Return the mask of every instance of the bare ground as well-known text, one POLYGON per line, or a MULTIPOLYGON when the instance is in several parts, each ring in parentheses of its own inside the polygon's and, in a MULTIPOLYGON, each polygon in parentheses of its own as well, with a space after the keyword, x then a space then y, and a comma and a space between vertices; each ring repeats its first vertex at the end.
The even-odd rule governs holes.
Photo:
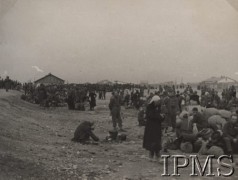
MULTIPOLYGON (((151 162, 146 159, 147 153, 142 147, 142 140, 144 128, 137 126, 137 111, 132 109, 123 110, 124 116, 124 127, 127 131, 128 140, 122 143, 108 143, 102 142, 98 145, 83 145, 71 142, 74 131, 81 121, 87 120, 95 122, 95 132, 101 140, 106 138, 108 131, 113 127, 109 118, 108 101, 98 101, 98 107, 94 112, 88 111, 83 112, 75 111, 69 111, 66 107, 46 109, 30 103, 20 100, 21 93, 16 91, 6 92, 0 89, 0 179, 96 179, 144 179, 190 179, 191 167, 180 169, 181 177, 162 177, 163 169, 163 165, 155 162, 151 162)), ((229 179, 236 179, 238 176, 236 165, 234 174, 229 179)), ((172 161, 170 161, 169 170, 171 174, 173 172, 172 161)), ((171 154, 183 154, 180 152, 170 151, 171 154)), ((203 164, 205 156, 199 158, 203 164)), ((202 179, 207 177, 198 177, 195 179, 202 179)), ((214 164, 214 169, 219 165, 214 164)))

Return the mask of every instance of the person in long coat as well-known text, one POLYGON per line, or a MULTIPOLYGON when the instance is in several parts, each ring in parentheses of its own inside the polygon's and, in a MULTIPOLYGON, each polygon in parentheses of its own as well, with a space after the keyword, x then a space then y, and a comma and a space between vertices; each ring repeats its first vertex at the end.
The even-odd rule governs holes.
POLYGON ((97 96, 95 92, 93 91, 92 90, 89 94, 90 100, 90 110, 94 110, 94 108, 96 105, 96 98, 97 96))
POLYGON ((4 84, 6 92, 8 92, 8 91, 11 87, 11 79, 10 81, 9 76, 7 76, 4 82, 4 84))
POLYGON ((162 131, 161 124, 164 118, 164 117, 161 113, 160 97, 156 95, 151 99, 151 100, 146 109, 146 122, 144 134, 143 143, 143 148, 144 148, 149 151, 149 158, 152 159, 155 157, 158 161, 159 159, 159 153, 162 148, 162 139, 161 141, 162 135, 162 131))
POLYGON ((121 110, 121 100, 119 95, 117 91, 116 91, 112 93, 112 97, 110 99, 109 105, 110 113, 112 117, 112 120, 114 131, 117 131, 117 126, 119 127, 119 131, 123 132, 126 130, 122 129, 122 125, 121 110))
POLYGON ((69 89, 67 100, 68 105, 68 109, 70 110, 74 110, 75 108, 75 92, 73 88, 69 89))

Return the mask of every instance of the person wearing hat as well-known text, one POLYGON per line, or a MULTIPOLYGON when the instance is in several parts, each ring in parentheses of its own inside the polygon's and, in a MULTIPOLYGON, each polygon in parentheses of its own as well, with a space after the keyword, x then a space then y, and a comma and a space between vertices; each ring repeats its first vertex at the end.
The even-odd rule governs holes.
POLYGON ((144 148, 149 151, 149 158, 152 159, 155 157, 158 160, 160 160, 159 153, 162 148, 162 140, 161 142, 162 132, 161 124, 162 122, 164 117, 161 113, 161 109, 160 98, 158 95, 155 95, 151 100, 148 105, 146 109, 146 122, 144 134, 143 143, 143 148, 144 148))
POLYGON ((224 126, 223 131, 223 135, 225 143, 227 153, 231 155, 233 154, 233 151, 238 149, 238 128, 237 123, 238 123, 237 119, 237 115, 236 114, 232 114, 230 119, 224 126))

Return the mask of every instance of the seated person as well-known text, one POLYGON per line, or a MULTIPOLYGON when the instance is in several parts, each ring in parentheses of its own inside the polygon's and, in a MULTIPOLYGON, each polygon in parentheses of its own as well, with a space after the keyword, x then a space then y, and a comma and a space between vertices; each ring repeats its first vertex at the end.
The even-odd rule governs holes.
POLYGON ((176 128, 176 132, 177 138, 181 140, 181 142, 192 142, 196 141, 197 137, 197 135, 193 133, 193 126, 192 122, 189 118, 188 112, 184 111, 180 114, 181 123, 177 123, 176 128))
POLYGON ((224 125, 223 132, 223 138, 225 143, 226 149, 227 154, 232 155, 234 151, 238 149, 238 132, 237 119, 237 115, 233 113, 229 121, 224 125))
POLYGON ((79 142, 83 144, 85 144, 89 143, 90 139, 90 137, 95 141, 99 141, 99 138, 92 132, 94 129, 93 127, 94 123, 87 121, 82 122, 80 125, 79 125, 75 131, 74 135, 74 139, 73 137, 72 141, 79 142))
POLYGON ((209 140, 207 146, 207 148, 211 148, 212 146, 216 146, 222 148, 223 150, 225 149, 224 145, 224 141, 222 137, 223 133, 221 130, 216 130, 218 131, 213 132, 210 139, 209 140))
POLYGON ((199 112, 198 113, 198 108, 194 107, 192 110, 193 114, 193 118, 192 123, 196 123, 198 131, 202 131, 201 130, 208 127, 208 122, 203 115, 199 112))
POLYGON ((211 136, 208 140, 204 140, 200 139, 197 141, 197 145, 201 144, 200 145, 200 149, 198 153, 203 155, 207 155, 211 154, 215 156, 216 157, 220 157, 218 156, 224 155, 224 141, 222 137, 222 133, 223 134, 221 130, 216 130, 218 131, 213 132, 211 136), (200 143, 198 142, 200 141, 200 143))

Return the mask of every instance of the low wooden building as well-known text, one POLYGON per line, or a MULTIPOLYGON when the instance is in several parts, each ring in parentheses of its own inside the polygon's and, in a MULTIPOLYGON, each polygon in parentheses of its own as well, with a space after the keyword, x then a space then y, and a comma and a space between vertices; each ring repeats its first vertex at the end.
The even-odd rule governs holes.
POLYGON ((222 89, 229 88, 231 86, 237 86, 237 81, 231 78, 224 76, 220 76, 222 77, 212 77, 201 82, 200 85, 201 86, 205 86, 211 88, 218 89, 222 89))
POLYGON ((49 73, 49 74, 39 79, 34 82, 37 86, 41 84, 48 85, 63 85, 65 81, 60 78, 53 75, 54 74, 49 73))

